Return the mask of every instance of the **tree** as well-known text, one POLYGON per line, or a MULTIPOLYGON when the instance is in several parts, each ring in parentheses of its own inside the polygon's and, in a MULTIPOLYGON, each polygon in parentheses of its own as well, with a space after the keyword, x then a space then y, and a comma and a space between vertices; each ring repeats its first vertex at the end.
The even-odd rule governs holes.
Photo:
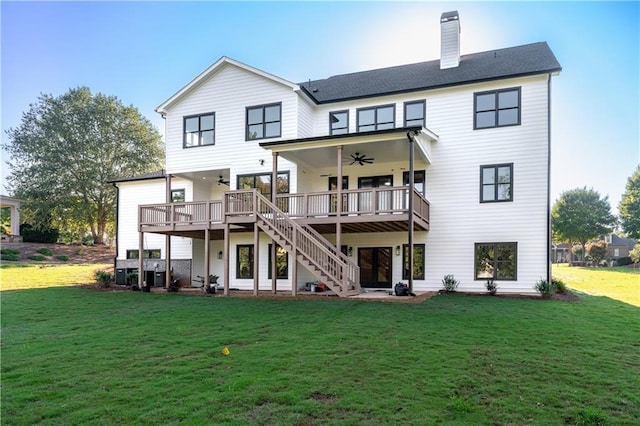
POLYGON ((640 164, 632 175, 628 179, 619 207, 621 223, 622 228, 629 237, 637 239, 640 239, 640 164))
POLYGON ((607 249, 607 245, 605 241, 600 240, 595 242, 589 243, 587 247, 587 252, 593 263, 596 266, 600 265, 601 262, 606 259, 608 253, 607 249))
POLYGON ((636 244, 633 248, 629 253, 631 259, 634 263, 634 270, 637 266, 639 262, 640 264, 640 244, 636 244))
POLYGON ((57 98, 43 93, 27 112, 23 113, 20 125, 7 131, 9 142, 3 146, 11 156, 7 181, 14 194, 23 200, 22 208, 28 211, 27 217, 31 217, 35 226, 50 227, 55 226, 62 231, 73 229, 91 232, 95 243, 102 243, 104 234, 112 230, 115 219, 116 199, 115 188, 107 182, 109 179, 152 171, 161 168, 164 154, 160 135, 150 122, 140 114, 135 107, 123 105, 116 97, 92 93, 87 87, 74 88, 57 98))
POLYGON ((552 208, 553 231, 556 238, 561 241, 578 242, 582 247, 582 261, 586 252, 585 245, 590 240, 611 232, 616 223, 616 218, 611 214, 608 197, 601 198, 597 191, 585 187, 566 191, 562 193, 552 208))

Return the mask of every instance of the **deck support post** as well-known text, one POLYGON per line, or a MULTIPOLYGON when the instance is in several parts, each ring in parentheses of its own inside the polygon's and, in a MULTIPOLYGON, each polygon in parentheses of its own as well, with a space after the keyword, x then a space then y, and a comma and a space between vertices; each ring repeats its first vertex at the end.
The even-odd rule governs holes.
POLYGON ((138 268, 138 289, 142 290, 145 272, 144 274, 143 256, 144 258, 144 232, 140 231, 139 234, 138 268))
POLYGON ((204 247, 204 289, 207 290, 209 285, 210 265, 210 231, 208 225, 204 231, 205 246, 204 247))
MULTIPOLYGON (((272 163, 271 196, 271 200, 274 205, 278 208, 276 196, 277 196, 278 154, 277 152, 272 152, 272 163)), ((276 255, 277 251, 276 246, 276 241, 272 239, 271 252, 271 281, 272 293, 275 294, 277 290, 277 286, 276 255)), ((257 251, 257 244, 256 249, 257 251)))
MULTIPOLYGON (((415 186, 414 165, 414 138, 419 132, 419 130, 407 132, 407 136, 409 141, 409 178, 408 201, 408 280, 409 291, 413 291, 414 266, 414 248, 413 244, 414 234, 414 190, 415 186)), ((404 258, 400 261, 404 264, 404 258)))
POLYGON ((254 223, 254 248, 253 253, 254 251, 253 268, 253 293, 256 297, 258 295, 259 287, 259 228, 257 224, 258 223, 254 223))
POLYGON ((229 240, 230 236, 230 232, 229 225, 225 220, 224 235, 224 259, 223 261, 224 265, 223 269, 224 273, 224 279, 223 277, 224 285, 224 295, 227 296, 229 295, 230 273, 229 256, 230 242, 229 240))

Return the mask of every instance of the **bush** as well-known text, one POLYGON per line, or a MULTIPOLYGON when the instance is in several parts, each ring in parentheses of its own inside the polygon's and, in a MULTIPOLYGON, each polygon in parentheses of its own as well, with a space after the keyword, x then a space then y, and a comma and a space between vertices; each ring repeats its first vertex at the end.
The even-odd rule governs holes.
POLYGON ((595 266, 599 265, 603 261, 606 259, 608 253, 607 248, 607 244, 602 240, 590 243, 586 247, 587 253, 595 266))
POLYGON ((619 266, 625 266, 633 263, 631 257, 627 256, 625 257, 621 257, 616 260, 616 265, 619 266))
POLYGON ((28 257, 28 259, 35 261, 42 261, 46 260, 46 257, 42 255, 38 254, 36 254, 28 257))
POLYGON ((22 224, 20 227, 20 233, 23 238, 23 242, 50 243, 56 243, 59 235, 58 229, 51 228, 35 229, 32 225, 28 224, 22 224))
POLYGON ((567 292, 567 287, 565 283, 560 279, 555 277, 552 277, 552 284, 556 292, 563 294, 567 292))
POLYGON ((541 280, 537 281, 534 286, 534 289, 544 297, 549 297, 554 293, 555 287, 553 283, 553 280, 549 281, 541 279, 541 280))
POLYGON ((0 253, 0 260, 7 261, 19 261, 20 259, 18 255, 16 254, 2 253, 1 255, 0 253))
POLYGON ((105 271, 97 271, 96 274, 96 279, 98 287, 100 287, 105 288, 110 287, 111 283, 112 277, 110 273, 105 271))
POLYGON ((486 285, 487 291, 488 291, 490 295, 495 295, 497 292, 498 287, 494 280, 490 279, 488 279, 486 285))
POLYGON ((69 260, 69 257, 66 255, 59 255, 55 257, 57 258, 56 259, 61 261, 65 261, 65 262, 69 260))
POLYGON ((454 275, 448 274, 450 275, 445 275, 442 281, 443 286, 445 291, 450 292, 455 292, 459 284, 459 280, 455 279, 454 275))
POLYGON ((41 254, 45 256, 52 256, 53 254, 52 250, 48 249, 49 248, 42 247, 37 250, 36 249, 37 253, 41 254))
POLYGON ((5 255, 18 255, 19 253, 19 251, 15 249, 5 248, 1 249, 0 250, 0 254, 5 255))

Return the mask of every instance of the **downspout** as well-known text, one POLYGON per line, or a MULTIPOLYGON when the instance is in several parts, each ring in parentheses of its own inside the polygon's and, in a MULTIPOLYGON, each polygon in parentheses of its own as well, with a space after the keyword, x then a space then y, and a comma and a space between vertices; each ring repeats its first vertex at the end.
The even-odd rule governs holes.
POLYGON ((547 136, 548 140, 547 145, 548 152, 547 169, 547 282, 551 282, 552 277, 551 262, 552 233, 551 212, 550 213, 551 207, 551 161, 551 80, 552 74, 548 72, 547 99, 548 106, 547 109, 547 136))
POLYGON ((119 234, 119 188, 115 182, 111 182, 116 191, 116 216, 115 221, 116 219, 115 238, 115 254, 113 259, 114 269, 114 275, 117 271, 117 261, 119 250, 118 252, 119 234))

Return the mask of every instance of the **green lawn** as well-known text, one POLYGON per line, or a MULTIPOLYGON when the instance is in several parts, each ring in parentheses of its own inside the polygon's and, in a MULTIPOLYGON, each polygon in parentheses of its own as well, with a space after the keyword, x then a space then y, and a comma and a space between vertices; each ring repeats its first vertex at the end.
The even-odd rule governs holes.
POLYGON ((566 264, 554 264, 552 271, 554 277, 561 278, 569 287, 588 294, 598 296, 606 296, 640 307, 640 269, 636 270, 624 267, 604 268, 570 267, 566 264))
POLYGON ((388 303, 330 299, 316 300, 257 299, 191 296, 179 293, 99 292, 72 286, 1 292, 2 348, 2 425, 61 424, 290 424, 452 424, 541 424, 636 424, 640 414, 640 309, 607 297, 581 296, 580 302, 571 302, 451 295, 437 296, 419 304, 388 303), (231 349, 227 357, 220 353, 224 347, 231 349))
POLYGON ((0 268, 0 289, 4 291, 6 290, 27 289, 63 286, 74 286, 81 283, 95 283, 95 272, 98 270, 112 269, 112 265, 101 264, 68 265, 46 264, 41 265, 23 264, 2 264, 0 268))

